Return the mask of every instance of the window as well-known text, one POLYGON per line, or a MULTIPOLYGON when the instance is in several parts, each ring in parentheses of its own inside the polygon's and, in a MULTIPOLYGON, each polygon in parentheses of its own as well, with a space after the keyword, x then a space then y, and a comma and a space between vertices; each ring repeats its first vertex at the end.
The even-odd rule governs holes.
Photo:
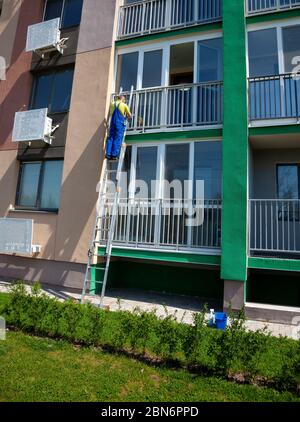
POLYGON ((299 193, 299 164, 281 164, 277 166, 277 191, 278 199, 283 200, 278 205, 278 219, 285 221, 299 221, 299 203, 298 199, 300 198, 299 193))
POLYGON ((31 109, 48 108, 49 112, 51 113, 68 112, 70 104, 74 71, 72 67, 64 70, 55 72, 42 74, 36 77, 34 82, 31 109))
POLYGON ((223 80, 223 38, 218 38, 209 40, 199 41, 198 46, 198 52, 199 68, 198 81, 201 82, 219 81, 223 80))
POLYGON ((158 50, 156 51, 144 52, 143 78, 143 88, 154 87, 161 86, 162 76, 162 62, 163 50, 158 50))
MULTIPOLYGON (((153 183, 156 179, 157 167, 157 161, 158 151, 157 147, 137 147, 136 170, 136 180, 141 180, 145 182, 147 186, 148 190, 148 197, 154 197, 155 193, 152 188, 154 188, 153 183)), ((134 194, 141 197, 141 193, 136 189, 134 194)))
POLYGON ((286 200, 295 199, 299 199, 299 164, 281 164, 277 166, 277 185, 278 199, 288 199, 286 200))
POLYGON ((118 57, 117 81, 116 88, 118 93, 122 87, 122 91, 130 91, 132 86, 136 88, 137 84, 138 64, 139 52, 135 52, 133 53, 123 54, 118 57))
POLYGON ((216 142, 211 141, 211 142, 195 142, 194 165, 194 197, 196 190, 196 180, 204 180, 204 191, 205 199, 221 199, 222 197, 221 175, 222 169, 222 149, 221 142, 215 141, 216 142))
MULTIPOLYGON (((295 63, 293 63, 293 59, 300 56, 300 42, 299 44, 300 36, 300 25, 296 26, 288 27, 282 29, 283 50, 284 58, 284 62, 285 72, 292 72, 295 67, 295 63)), ((296 62, 299 63, 299 61, 296 62)))
POLYGON ((165 166, 165 180, 170 183, 175 180, 179 180, 182 184, 189 179, 189 170, 190 148, 190 144, 181 144, 179 145, 166 145, 165 166))
POLYGON ((258 30, 249 32, 248 37, 249 63, 249 76, 252 77, 269 76, 292 72, 295 67, 295 63, 293 63, 293 59, 300 56, 300 46, 299 42, 300 34, 300 25, 295 26, 287 26, 269 29, 258 30))
POLYGON ((48 160, 50 161, 21 163, 18 191, 17 194, 17 206, 21 208, 39 210, 57 211, 59 209, 60 201, 60 195, 63 164, 63 160, 48 160))
POLYGON ((248 37, 249 61, 249 77, 264 76, 277 75, 279 72, 278 47, 277 42, 277 32, 275 28, 271 29, 261 30, 249 32, 248 37))
POLYGON ((45 21, 57 18, 61 18, 61 29, 77 26, 80 24, 82 11, 83 0, 47 0, 44 16, 44 21, 45 21))

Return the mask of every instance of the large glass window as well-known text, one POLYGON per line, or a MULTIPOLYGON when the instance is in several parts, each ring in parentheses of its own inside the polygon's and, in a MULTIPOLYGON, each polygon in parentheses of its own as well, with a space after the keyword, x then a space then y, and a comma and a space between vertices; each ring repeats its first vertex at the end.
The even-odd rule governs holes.
MULTIPOLYGON (((155 193, 154 182, 157 176, 157 147, 137 147, 136 171, 136 180, 143 181, 147 185, 148 193, 148 197, 155 197, 155 193)), ((135 191, 135 195, 138 195, 140 198, 143 197, 142 193, 137 188, 135 191)))
POLYGON ((45 21, 57 18, 61 18, 61 28, 67 28, 79 25, 81 20, 82 8, 83 4, 83 0, 47 0, 44 17, 44 21, 45 21))
POLYGON ((204 191, 205 199, 222 199, 221 186, 222 158, 222 147, 221 142, 215 141, 216 142, 210 141, 212 142, 195 142, 194 167, 194 194, 195 196, 196 181, 199 180, 199 181, 204 180, 204 191))
POLYGON ((72 89, 74 68, 69 68, 64 70, 40 75, 36 77, 34 82, 31 109, 48 108, 50 113, 65 112, 69 110, 72 89))
MULTIPOLYGON (((282 30, 283 49, 284 59, 285 72, 289 73, 293 71, 295 67, 295 62, 292 62, 294 58, 300 57, 300 25, 295 26, 284 28, 282 30)), ((297 64, 300 63, 298 59, 297 64)))
POLYGON ((41 186, 40 205, 41 209, 58 209, 60 202, 60 194, 61 184, 63 165, 63 161, 49 161, 44 163, 43 170, 43 174, 41 186))
POLYGON ((37 204, 37 199, 39 182, 39 178, 41 169, 41 162, 31 163, 22 164, 21 169, 19 188, 18 198, 17 202, 17 206, 34 208, 37 204))
POLYGON ((277 183, 278 199, 288 199, 286 200, 295 199, 299 199, 299 165, 293 164, 281 164, 277 166, 277 183))
POLYGON ((198 45, 198 49, 199 71, 198 78, 199 82, 219 81, 223 80, 223 39, 221 38, 199 41, 198 45))
MULTIPOLYGON (((184 182, 189 180, 189 166, 190 148, 190 144, 181 144, 177 145, 166 145, 165 162, 165 180, 171 183, 176 180, 180 181, 183 189, 184 185, 184 182)), ((176 197, 176 193, 175 196, 173 188, 170 193, 165 191, 165 198, 172 198, 176 197)))
POLYGON ((248 37, 249 63, 249 77, 264 76, 277 75, 279 72, 278 51, 277 38, 277 32, 275 28, 273 29, 260 30, 249 32, 248 37))
POLYGON ((143 79, 143 88, 154 87, 161 86, 162 72, 162 62, 163 50, 155 50, 157 51, 144 52, 143 79))
POLYGON ((48 160, 50 161, 21 163, 19 185, 17 197, 17 206, 21 208, 31 209, 56 211, 59 209, 60 201, 60 195, 63 164, 63 160, 48 160))
POLYGON ((130 91, 132 86, 135 90, 137 83, 138 63, 138 59, 140 53, 136 52, 131 53, 119 55, 118 60, 117 77, 117 81, 116 88, 118 93, 121 89, 124 91, 130 91))

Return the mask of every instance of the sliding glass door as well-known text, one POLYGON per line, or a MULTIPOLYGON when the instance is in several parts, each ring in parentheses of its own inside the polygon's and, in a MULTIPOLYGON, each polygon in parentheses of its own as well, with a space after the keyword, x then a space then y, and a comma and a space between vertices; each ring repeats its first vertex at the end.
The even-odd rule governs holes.
POLYGON ((127 167, 129 183, 128 195, 123 195, 121 200, 116 232, 115 241, 128 244, 128 246, 140 247, 144 245, 155 247, 176 249, 187 248, 220 248, 221 220, 221 141, 207 141, 203 142, 169 143, 145 146, 136 145, 129 148, 127 167), (204 218, 199 224, 188 224, 189 221, 196 221, 198 214, 204 218), (200 196, 197 187, 199 182, 205 186, 200 196))

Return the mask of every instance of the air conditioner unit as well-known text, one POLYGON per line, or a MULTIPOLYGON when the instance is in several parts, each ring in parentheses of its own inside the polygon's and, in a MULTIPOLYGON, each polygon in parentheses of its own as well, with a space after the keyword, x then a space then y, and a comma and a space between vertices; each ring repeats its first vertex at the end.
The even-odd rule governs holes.
POLYGON ((43 141, 49 144, 53 143, 52 142, 54 132, 59 126, 52 127, 52 119, 48 117, 48 110, 46 107, 45 109, 41 109, 19 112, 18 111, 15 115, 12 139, 13 142, 24 142, 39 141, 43 141))
POLYGON ((0 253, 9 254, 15 254, 30 255, 41 252, 41 245, 33 245, 33 220, 26 219, 6 218, 0 218, 0 253))
POLYGON ((26 47, 26 52, 30 52, 34 51, 44 58, 45 53, 53 51, 58 51, 62 54, 65 47, 66 38, 61 39, 60 26, 60 17, 55 19, 51 20, 32 25, 28 27, 26 47))

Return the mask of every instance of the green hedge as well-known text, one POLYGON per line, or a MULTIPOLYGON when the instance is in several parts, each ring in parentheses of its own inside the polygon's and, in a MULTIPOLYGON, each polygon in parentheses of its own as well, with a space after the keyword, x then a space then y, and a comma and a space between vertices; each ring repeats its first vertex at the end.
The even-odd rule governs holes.
POLYGON ((206 309, 201 313, 194 313, 194 325, 189 325, 177 322, 175 315, 166 314, 164 318, 159 318, 155 312, 146 312, 136 309, 133 313, 125 311, 110 312, 99 309, 90 304, 81 305, 72 301, 60 302, 41 293, 39 287, 35 286, 30 294, 26 292, 24 285, 18 284, 13 287, 8 299, 2 308, 2 315, 6 318, 8 326, 14 326, 23 331, 90 345, 138 354, 153 360, 169 361, 205 373, 224 377, 228 376, 250 382, 270 383, 274 388, 294 390, 299 382, 300 362, 300 342, 285 338, 274 338, 264 331, 250 332, 246 331, 244 313, 236 317, 231 316, 231 324, 224 332, 207 327, 205 320, 206 309))

